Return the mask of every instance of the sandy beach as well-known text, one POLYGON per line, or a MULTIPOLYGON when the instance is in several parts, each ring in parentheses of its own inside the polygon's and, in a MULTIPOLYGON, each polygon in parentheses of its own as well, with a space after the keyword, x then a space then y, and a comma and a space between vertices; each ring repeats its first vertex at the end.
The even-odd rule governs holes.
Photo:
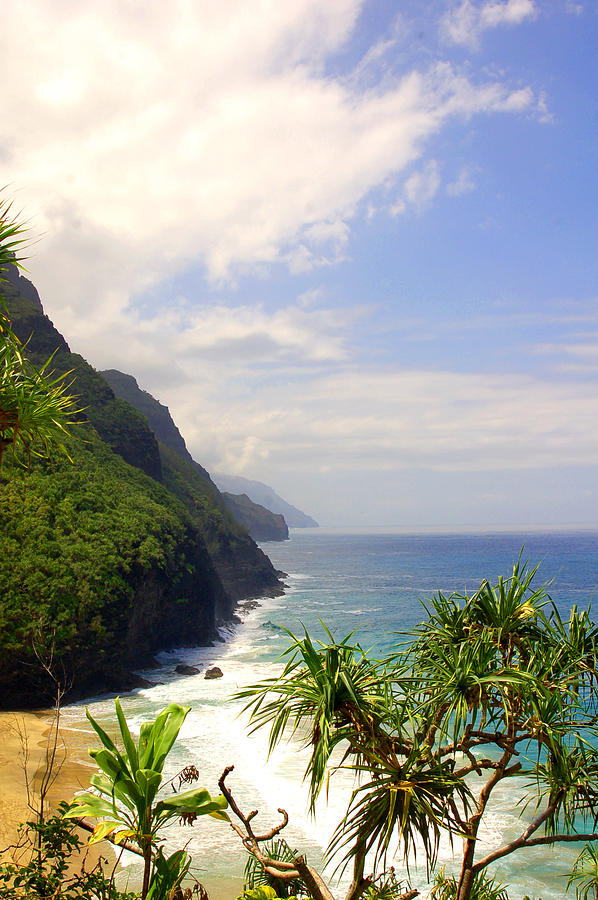
MULTIPOLYGON (((51 711, 30 712, 0 712, 0 852, 16 841, 19 824, 35 817, 29 803, 37 807, 39 803, 39 791, 53 739, 52 730, 53 715, 51 711)), ((95 743, 92 734, 60 728, 56 748, 56 756, 52 779, 48 792, 48 802, 50 810, 55 811, 60 800, 70 800, 76 791, 88 785, 88 777, 92 770, 86 749, 95 743)))
MULTIPOLYGON (((39 788, 46 765, 47 754, 53 742, 52 727, 53 715, 52 711, 21 712, 0 712, 0 861, 10 861, 10 847, 17 840, 19 824, 35 817, 28 803, 28 794, 34 804, 39 804, 39 788)), ((88 755, 88 748, 98 744, 90 726, 87 732, 82 725, 77 729, 59 728, 56 757, 56 776, 48 792, 48 803, 51 811, 55 811, 60 800, 70 800, 75 792, 88 786, 89 776, 95 769, 88 755)), ((238 896, 242 888, 242 882, 239 878, 213 879, 207 877, 206 884, 211 900, 229 900, 238 896)), ((92 860, 99 854, 109 859, 115 859, 112 849, 105 841, 92 847, 88 860, 92 860)), ((84 841, 89 835, 81 830, 84 841)))

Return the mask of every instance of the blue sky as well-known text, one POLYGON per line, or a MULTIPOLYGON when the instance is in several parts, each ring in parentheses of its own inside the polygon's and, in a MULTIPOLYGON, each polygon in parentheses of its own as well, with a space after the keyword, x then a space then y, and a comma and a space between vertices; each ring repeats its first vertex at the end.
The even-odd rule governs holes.
POLYGON ((36 242, 29 267, 51 319, 96 368, 119 367, 169 406, 195 457, 209 469, 262 480, 326 525, 371 527, 597 525, 598 353, 598 5, 582 0, 444 0, 392 3, 379 0, 175 2, 167 19, 161 3, 8 1, 0 48, 3 76, 0 176, 31 223, 36 242))

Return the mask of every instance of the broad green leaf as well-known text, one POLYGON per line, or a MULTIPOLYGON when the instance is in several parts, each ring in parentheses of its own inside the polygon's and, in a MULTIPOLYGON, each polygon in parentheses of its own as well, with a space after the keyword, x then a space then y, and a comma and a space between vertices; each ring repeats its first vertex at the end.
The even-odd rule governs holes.
POLYGON ((120 766, 111 753, 107 750, 90 751, 90 754, 99 766, 120 790, 125 792, 137 806, 143 801, 143 795, 136 783, 131 777, 127 767, 120 766))
POLYGON ((103 774, 99 773, 90 776, 90 784, 103 794, 111 798, 113 804, 117 799, 135 815, 137 812, 137 805, 126 790, 117 782, 113 781, 103 774))
POLYGON ((123 829, 115 833, 113 839, 114 843, 119 844, 128 838, 136 838, 138 833, 135 829, 128 828, 130 829, 123 829))
POLYGON ((158 791, 162 781, 162 776, 160 772, 156 772, 150 769, 137 769, 135 776, 136 782, 143 796, 145 802, 148 806, 152 804, 158 791))
POLYGON ((112 834, 120 827, 120 823, 109 822, 104 820, 97 823, 88 841, 89 844, 96 843, 112 834))
MULTIPOLYGON (((100 725, 91 715, 88 709, 86 709, 86 715, 92 726, 100 738, 101 741, 106 749, 115 755, 124 770, 128 769, 127 763, 112 740, 100 725)), ((98 751, 89 751, 92 757, 94 752, 98 751)), ((129 774, 133 774, 130 771, 129 774)))
POLYGON ((139 768, 138 752, 129 730, 122 708, 119 696, 115 700, 115 706, 121 734, 125 750, 127 755, 131 773, 133 773, 139 768))
POLYGON ((213 798, 205 788, 199 788, 180 794, 176 794, 164 800, 159 801, 154 808, 156 818, 170 818, 187 813, 191 813, 199 816, 217 814, 216 817, 221 818, 220 813, 227 808, 227 801, 221 794, 213 798))
POLYGON ((103 798, 91 793, 87 793, 76 796, 62 817, 69 819, 90 816, 101 818, 114 818, 112 805, 103 798))
POLYGON ((160 713, 154 722, 148 738, 147 745, 140 761, 140 768, 150 768, 161 772, 165 760, 177 737, 181 727, 191 707, 184 707, 172 702, 160 713))

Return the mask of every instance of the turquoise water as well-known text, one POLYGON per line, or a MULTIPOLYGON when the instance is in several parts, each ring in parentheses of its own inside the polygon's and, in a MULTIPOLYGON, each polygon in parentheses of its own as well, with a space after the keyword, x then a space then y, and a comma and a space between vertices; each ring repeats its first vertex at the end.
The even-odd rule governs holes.
MULTIPOLYGON (((284 746, 268 761, 265 733, 248 736, 239 704, 230 701, 231 694, 240 687, 275 673, 280 667, 279 656, 287 644, 281 625, 299 632, 304 625, 313 635, 323 636, 322 619, 337 638, 353 631, 361 646, 383 652, 394 642, 396 632, 410 627, 422 618, 419 600, 441 590, 473 591, 484 577, 493 580, 500 574, 508 574, 523 545, 525 558, 541 565, 537 582, 552 581, 551 596, 564 613, 574 604, 585 607, 598 593, 598 533, 553 533, 452 535, 344 534, 312 530, 295 530, 289 543, 262 545, 276 567, 288 573, 286 596, 265 601, 216 647, 163 653, 159 658, 163 668, 145 673, 149 679, 164 683, 129 696, 123 701, 128 716, 137 725, 173 700, 192 706, 171 764, 172 773, 193 762, 202 774, 202 783, 215 794, 220 773, 226 765, 236 765, 229 782, 243 809, 259 809, 264 831, 277 821, 279 805, 288 810, 291 822, 284 835, 317 864, 330 835, 343 812, 351 785, 343 774, 332 785, 327 803, 320 803, 315 821, 308 815, 302 777, 307 754, 295 744, 284 746), (178 662, 202 666, 219 664, 225 676, 217 681, 205 681, 203 674, 181 678, 173 673, 178 662)), ((569 848, 516 854, 495 869, 499 877, 510 886, 510 896, 515 900, 527 893, 538 900, 555 900, 564 896, 565 879, 560 874, 568 870, 577 852, 569 848)), ((199 868, 198 875, 209 889, 226 876, 242 876, 244 857, 238 838, 226 824, 199 820, 193 829, 175 829, 169 839, 173 846, 188 842, 199 868)), ((515 804, 519 787, 512 781, 498 793, 483 843, 489 848, 521 833, 521 821, 515 804)), ((113 701, 101 700, 90 705, 94 714, 108 721, 113 711, 113 701)), ((82 707, 77 704, 64 711, 74 728, 82 721, 82 707)), ((452 866, 450 845, 443 843, 440 861, 452 866)), ((412 883, 420 889, 425 883, 424 873, 412 872, 412 883)), ((399 873, 405 870, 399 858, 395 864, 399 873)))

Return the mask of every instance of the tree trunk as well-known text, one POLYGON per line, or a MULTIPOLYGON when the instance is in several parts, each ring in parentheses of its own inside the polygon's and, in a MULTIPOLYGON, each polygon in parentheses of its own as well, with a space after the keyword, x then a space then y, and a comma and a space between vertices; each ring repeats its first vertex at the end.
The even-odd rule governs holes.
POLYGON ((475 875, 474 877, 473 867, 476 841, 474 837, 466 838, 466 846, 459 880, 455 900, 469 900, 475 875))
POLYGON ((141 900, 145 900, 149 889, 150 874, 151 868, 151 844, 149 840, 147 840, 143 849, 144 865, 143 880, 141 896, 141 900))

